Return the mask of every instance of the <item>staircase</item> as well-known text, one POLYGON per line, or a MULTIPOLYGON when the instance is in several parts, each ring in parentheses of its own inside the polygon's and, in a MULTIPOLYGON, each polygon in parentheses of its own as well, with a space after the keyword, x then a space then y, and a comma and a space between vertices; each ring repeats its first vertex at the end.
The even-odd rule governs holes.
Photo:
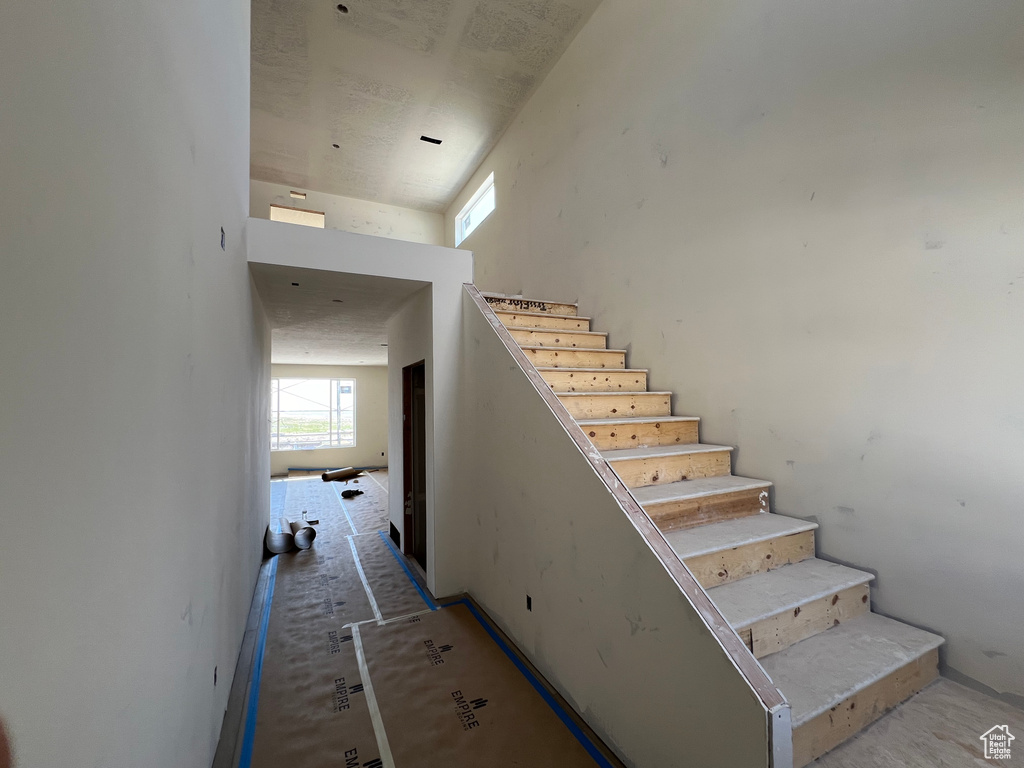
POLYGON ((806 766, 936 679, 940 637, 871 612, 869 584, 873 575, 815 557, 815 523, 769 513, 769 482, 731 474, 731 447, 699 443, 697 417, 671 415, 671 392, 648 391, 646 370, 626 368, 626 350, 607 348, 607 334, 591 331, 589 318, 577 316, 577 305, 484 294, 488 304, 569 412, 657 526, 792 706, 794 767, 806 766))

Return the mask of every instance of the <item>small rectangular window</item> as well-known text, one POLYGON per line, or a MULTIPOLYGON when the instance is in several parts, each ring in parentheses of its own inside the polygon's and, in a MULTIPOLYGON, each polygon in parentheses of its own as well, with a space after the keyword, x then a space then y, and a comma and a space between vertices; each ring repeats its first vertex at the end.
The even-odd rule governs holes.
POLYGON ((325 228, 325 213, 303 209, 271 204, 270 207, 270 220, 290 223, 319 228, 325 228))
POLYGON ((293 450, 355 446, 355 379, 303 379, 273 378, 271 390, 271 450, 293 450))
POLYGON ((494 173, 491 173, 482 185, 462 210, 456 218, 455 227, 456 246, 460 245, 495 209, 494 173))

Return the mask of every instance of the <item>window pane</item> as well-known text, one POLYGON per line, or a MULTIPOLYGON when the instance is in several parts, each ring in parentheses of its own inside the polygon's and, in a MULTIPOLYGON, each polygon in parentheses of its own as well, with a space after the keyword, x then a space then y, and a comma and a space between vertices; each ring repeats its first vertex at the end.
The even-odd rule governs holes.
POLYGON ((321 228, 325 228, 325 213, 319 212, 270 204, 270 220, 290 223, 321 228))
POLYGON ((355 445, 355 422, 354 415, 355 381, 346 379, 273 379, 272 386, 271 446, 273 450, 284 450, 338 447, 350 447, 355 445))
POLYGON ((456 245, 460 244, 467 237, 494 211, 496 203, 493 172, 485 181, 456 218, 456 245))
POLYGON ((333 436, 334 444, 343 447, 350 447, 355 445, 355 384, 354 380, 334 380, 335 392, 335 412, 337 416, 335 420, 335 431, 333 436))

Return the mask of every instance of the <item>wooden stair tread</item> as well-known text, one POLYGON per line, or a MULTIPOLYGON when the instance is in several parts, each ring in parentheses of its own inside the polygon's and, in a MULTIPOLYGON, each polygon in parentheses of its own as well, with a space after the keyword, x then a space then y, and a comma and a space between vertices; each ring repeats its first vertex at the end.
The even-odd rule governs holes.
POLYGON ((708 593, 732 627, 738 631, 768 617, 793 610, 810 602, 856 586, 868 583, 874 578, 872 574, 820 559, 811 558, 803 561, 711 588, 708 593))
POLYGON ((822 633, 806 639, 784 650, 761 659, 762 666, 790 703, 793 729, 834 707, 857 692, 882 679, 942 644, 944 638, 874 613, 867 613, 822 633))
POLYGON ((607 333, 574 329, 558 329, 527 327, 506 326, 509 333, 521 348, 527 346, 540 346, 548 348, 568 347, 582 349, 605 349, 607 345, 607 333))
MULTIPOLYGON (((653 423, 684 422, 700 421, 700 417, 688 416, 647 416, 633 417, 624 415, 620 417, 596 419, 577 420, 577 424, 582 427, 591 426, 606 426, 620 424, 653 423)), ((576 369, 560 369, 563 370, 578 370, 576 369)), ((594 369, 597 370, 608 370, 606 369, 594 369)), ((629 370, 627 369, 615 369, 618 370, 629 370)))
POLYGON ((771 487, 771 482, 732 475, 714 476, 632 489, 633 496, 641 506, 685 499, 757 489, 767 489, 771 487))
MULTIPOLYGON (((597 349, 573 347, 539 346, 537 345, 519 345, 522 350, 534 350, 560 352, 571 352, 616 353, 625 354, 627 350, 621 349, 611 349, 603 348, 597 349)), ((559 370, 565 370, 564 367, 559 370)), ((620 371, 625 369, 616 369, 620 371)), ((574 368, 570 370, 578 370, 574 368)))
MULTIPOLYGON (((584 322, 582 321, 590 322, 592 318, 583 316, 573 315, 564 315, 552 313, 542 313, 523 311, 498 309, 493 311, 499 315, 506 314, 542 318, 551 318, 584 322)), ((543 302, 546 303, 553 303, 565 304, 570 302, 543 302)))
MULTIPOLYGON (((669 391, 653 391, 648 390, 637 392, 613 391, 609 392, 597 391, 575 392, 556 392, 557 397, 612 397, 635 396, 669 396, 673 393, 669 391)), ((652 418, 649 420, 664 420, 669 417, 665 417, 665 419, 658 419, 652 418)), ((545 349, 558 349, 549 347, 545 349)), ((615 369, 618 370, 626 370, 624 369, 615 369)))
POLYGON ((521 331, 534 333, 558 335, 559 334, 564 335, 568 334, 575 335, 585 335, 607 337, 608 332, 591 331, 587 331, 576 329, 557 329, 541 328, 530 326, 506 326, 507 330, 512 331, 521 331))
POLYGON ((608 461, 620 461, 700 453, 712 453, 724 451, 732 451, 734 447, 700 443, 694 444, 679 444, 626 449, 615 449, 603 451, 602 456, 608 461))
POLYGON ((682 560, 794 534, 817 529, 819 524, 777 514, 764 513, 665 533, 665 539, 682 560))
POLYGON ((481 292, 481 295, 487 300, 501 301, 502 300, 515 300, 541 304, 568 305, 577 305, 576 301, 563 301, 543 300, 526 297, 522 295, 512 295, 489 292, 481 292))
MULTIPOLYGON (((535 366, 538 372, 562 372, 569 371, 587 373, 607 373, 610 369, 604 368, 560 368, 540 366, 535 366)), ((621 369, 613 369, 618 373, 648 373, 648 369, 636 368, 625 368, 621 369)), ((546 347, 546 349, 552 349, 552 347, 546 347)), ((607 351, 614 351, 612 350, 604 350, 607 351)))
POLYGON ((578 315, 578 306, 577 302, 554 301, 531 299, 520 296, 510 296, 498 294, 482 294, 486 301, 494 311, 531 312, 538 314, 555 314, 573 316, 578 315))

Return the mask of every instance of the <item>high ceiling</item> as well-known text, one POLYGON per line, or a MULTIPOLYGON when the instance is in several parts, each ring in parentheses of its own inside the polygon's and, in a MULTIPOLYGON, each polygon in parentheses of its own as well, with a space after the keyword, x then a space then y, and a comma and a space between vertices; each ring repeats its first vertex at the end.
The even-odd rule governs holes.
POLYGON ((415 281, 252 263, 250 269, 272 329, 272 362, 282 364, 339 365, 387 365, 387 343, 386 322, 407 297, 429 284, 415 281))
POLYGON ((346 13, 338 10, 337 0, 252 0, 252 97, 251 178, 426 211, 444 212, 519 109, 601 0, 345 0, 346 13), (443 140, 440 146, 420 141, 421 135, 443 140))

